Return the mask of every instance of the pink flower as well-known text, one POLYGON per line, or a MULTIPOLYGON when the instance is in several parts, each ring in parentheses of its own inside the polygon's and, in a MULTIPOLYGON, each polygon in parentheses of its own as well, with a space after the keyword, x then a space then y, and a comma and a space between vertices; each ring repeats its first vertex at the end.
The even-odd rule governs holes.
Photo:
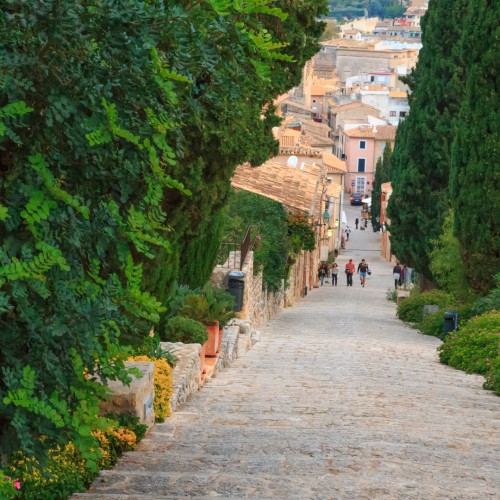
POLYGON ((16 478, 13 482, 15 488, 19 490, 21 489, 21 484, 19 480, 17 479, 16 478))

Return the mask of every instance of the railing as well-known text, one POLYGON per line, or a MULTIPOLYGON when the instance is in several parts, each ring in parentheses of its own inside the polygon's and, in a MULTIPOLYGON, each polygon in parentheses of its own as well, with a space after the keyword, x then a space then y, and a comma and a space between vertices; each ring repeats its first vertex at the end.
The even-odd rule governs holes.
POLYGON ((217 267, 232 268, 242 270, 248 252, 253 249, 260 238, 256 230, 256 234, 252 242, 251 236, 252 232, 252 226, 248 226, 241 242, 231 241, 226 241, 237 238, 235 232, 231 233, 225 241, 221 243, 217 257, 217 267))

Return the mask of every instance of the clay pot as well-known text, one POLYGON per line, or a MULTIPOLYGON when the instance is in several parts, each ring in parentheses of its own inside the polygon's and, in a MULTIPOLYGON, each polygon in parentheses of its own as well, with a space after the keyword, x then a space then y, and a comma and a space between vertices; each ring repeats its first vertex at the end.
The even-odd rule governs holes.
POLYGON ((217 351, 219 346, 219 339, 218 341, 219 333, 219 321, 208 322, 205 326, 208 334, 208 341, 204 344, 206 349, 206 357, 214 357, 217 355, 217 351))

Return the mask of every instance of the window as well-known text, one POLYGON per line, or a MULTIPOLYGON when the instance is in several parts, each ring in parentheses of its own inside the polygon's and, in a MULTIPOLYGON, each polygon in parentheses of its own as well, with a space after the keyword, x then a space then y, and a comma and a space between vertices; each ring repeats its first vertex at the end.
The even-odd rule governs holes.
POLYGON ((405 111, 401 111, 399 115, 400 115, 400 118, 404 118, 405 117, 407 113, 405 111))
POLYGON ((362 140, 360 140, 359 143, 359 149, 361 150, 365 150, 366 148, 366 141, 362 140))
POLYGON ((390 111, 390 116, 392 117, 396 117, 397 115, 396 111, 390 111))
POLYGON ((366 159, 364 158, 358 158, 358 167, 357 171, 360 172, 365 172, 366 159))

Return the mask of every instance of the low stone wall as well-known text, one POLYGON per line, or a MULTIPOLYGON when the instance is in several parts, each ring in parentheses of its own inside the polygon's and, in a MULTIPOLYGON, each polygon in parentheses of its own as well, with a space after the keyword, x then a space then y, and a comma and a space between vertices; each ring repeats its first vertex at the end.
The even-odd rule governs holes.
MULTIPOLYGON (((201 346, 197 344, 189 344, 161 342, 162 349, 172 352, 177 358, 177 362, 173 372, 173 393, 171 399, 171 410, 174 411, 194 393, 201 388, 204 382, 201 377, 201 365, 200 356, 201 346)), ((211 372, 211 377, 228 367, 239 357, 253 346, 259 340, 259 333, 254 329, 249 321, 243 320, 233 320, 232 324, 224 329, 220 353, 211 372)))
POLYGON ((153 406, 155 394, 154 387, 154 375, 155 365, 151 362, 137 362, 125 362, 126 368, 138 368, 142 375, 141 379, 131 374, 132 381, 129 386, 125 385, 121 382, 117 380, 112 380, 108 381, 108 387, 111 393, 107 400, 101 403, 100 407, 103 414, 109 413, 122 414, 131 414, 138 417, 141 423, 149 427, 154 424, 155 418, 153 406))

